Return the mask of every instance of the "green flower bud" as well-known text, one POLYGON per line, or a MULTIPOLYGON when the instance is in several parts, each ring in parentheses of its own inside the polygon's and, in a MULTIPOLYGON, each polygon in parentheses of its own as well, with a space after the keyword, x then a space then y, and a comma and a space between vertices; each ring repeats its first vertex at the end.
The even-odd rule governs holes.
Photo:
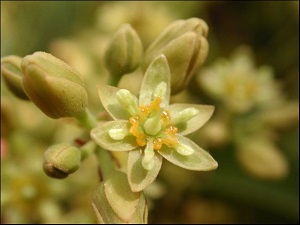
POLYGON ((126 174, 122 172, 117 171, 110 174, 108 178, 105 181, 101 182, 99 186, 95 192, 92 199, 92 206, 97 216, 98 222, 102 224, 119 224, 123 223, 130 224, 143 224, 147 223, 148 210, 145 197, 142 192, 133 192, 130 188, 126 174))
POLYGON ((105 61, 107 69, 109 70, 112 76, 116 76, 119 80, 122 75, 133 72, 139 65, 141 57, 142 57, 143 49, 142 43, 138 35, 134 29, 128 24, 123 24, 119 29, 114 36, 105 53, 105 61))
POLYGON ((2 58, 1 61, 1 73, 3 77, 5 82, 12 93, 16 96, 24 100, 29 100, 28 96, 25 93, 22 86, 22 72, 20 67, 22 58, 18 56, 10 55, 12 56, 7 56, 2 58))
POLYGON ((142 66, 145 71, 152 61, 152 60, 161 54, 165 55, 169 64, 171 75, 171 93, 176 94, 186 88, 193 75, 194 75, 205 60, 208 52, 208 43, 206 39, 208 32, 208 26, 203 20, 196 18, 191 18, 187 20, 178 20, 170 25, 165 30, 149 47, 146 51, 142 66))
POLYGON ((50 147, 45 151, 44 156, 43 168, 46 174, 51 177, 60 179, 66 177, 70 174, 75 172, 79 167, 81 162, 81 151, 77 148, 67 143, 60 143, 62 144, 57 144, 50 147))
POLYGON ((88 102, 88 96, 84 86, 84 82, 77 71, 59 59, 45 52, 38 52, 24 57, 21 63, 21 68, 24 75, 22 79, 23 88, 28 97, 48 116, 55 119, 62 117, 76 117, 84 112, 88 102))

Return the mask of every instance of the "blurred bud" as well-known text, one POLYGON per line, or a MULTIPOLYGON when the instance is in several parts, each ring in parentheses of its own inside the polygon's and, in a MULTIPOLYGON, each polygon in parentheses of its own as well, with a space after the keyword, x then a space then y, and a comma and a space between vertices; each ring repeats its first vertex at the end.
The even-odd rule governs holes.
POLYGON ((134 29, 128 24, 123 24, 119 29, 114 36, 107 49, 105 53, 105 61, 107 69, 109 70, 112 76, 117 76, 119 79, 123 75, 132 72, 139 66, 143 51, 142 43, 138 35, 134 29))
POLYGON ((169 63, 171 75, 171 90, 172 94, 176 94, 186 88, 193 75, 196 73, 200 66, 205 60, 208 53, 208 43, 206 39, 208 32, 208 26, 203 20, 196 18, 191 18, 187 20, 178 20, 168 26, 165 30, 149 47, 145 53, 143 64, 143 68, 146 69, 154 58, 161 54, 165 55, 169 63))
POLYGON ((62 117, 74 117, 78 116, 83 112, 84 112, 87 105, 88 99, 87 93, 84 86, 84 82, 77 71, 59 59, 45 52, 37 52, 35 53, 24 57, 21 63, 21 68, 24 74, 22 81, 24 90, 29 98, 48 116, 55 119, 62 117))
POLYGON ((92 201, 92 205, 97 217, 99 223, 105 224, 136 223, 143 224, 147 223, 148 210, 145 198, 142 192, 132 192, 130 188, 126 174, 122 172, 115 172, 110 174, 108 178, 104 181, 100 183, 100 185, 95 192, 92 201))
POLYGON ((14 129, 18 128, 18 119, 15 113, 15 106, 11 100, 5 96, 1 96, 1 137, 6 137, 13 132, 14 132, 14 129))
POLYGON ((283 154, 280 151, 271 141, 261 138, 253 138, 247 141, 241 142, 237 153, 237 157, 239 161, 244 168, 248 172, 252 175, 259 178, 275 180, 282 179, 287 176, 289 170, 289 166, 287 161, 283 154))
POLYGON ((44 156, 43 168, 46 174, 51 177, 60 179, 65 178, 70 174, 74 172, 79 168, 81 161, 81 151, 77 148, 67 143, 60 143, 62 144, 57 144, 50 147, 45 151, 44 156))
POLYGON ((16 96, 24 100, 29 100, 29 99, 25 93, 22 86, 22 72, 20 67, 22 58, 18 56, 10 55, 12 56, 7 56, 2 58, 1 61, 1 73, 3 77, 5 82, 12 93, 16 96))

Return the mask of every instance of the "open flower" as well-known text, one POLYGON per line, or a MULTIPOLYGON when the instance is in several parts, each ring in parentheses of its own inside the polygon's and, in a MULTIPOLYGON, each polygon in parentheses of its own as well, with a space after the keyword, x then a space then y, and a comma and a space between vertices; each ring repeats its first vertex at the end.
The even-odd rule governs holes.
POLYGON ((163 158, 183 168, 192 170, 205 171, 215 169, 218 165, 211 155, 184 136, 197 130, 208 121, 214 110, 213 106, 190 104, 175 104, 169 105, 170 95, 170 72, 167 60, 164 55, 160 55, 152 61, 145 74, 140 91, 139 100, 127 90, 105 85, 99 85, 98 90, 101 101, 104 107, 114 120, 105 123, 91 130, 91 138, 99 145, 103 148, 112 151, 129 151, 127 169, 128 175, 128 179, 131 189, 136 192, 142 190, 155 180, 161 168, 163 158))

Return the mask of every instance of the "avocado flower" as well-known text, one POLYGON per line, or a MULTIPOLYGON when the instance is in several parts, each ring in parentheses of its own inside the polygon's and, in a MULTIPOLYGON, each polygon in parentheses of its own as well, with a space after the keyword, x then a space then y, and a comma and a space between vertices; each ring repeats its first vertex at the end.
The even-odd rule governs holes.
POLYGON ((155 58, 149 66, 145 73, 139 95, 139 99, 127 90, 107 85, 98 85, 97 87, 100 99, 103 105, 106 110, 114 120, 102 123, 91 130, 91 138, 102 148, 111 151, 128 151, 127 170, 128 181, 132 191, 137 192, 142 190, 155 180, 161 168, 163 159, 183 168, 198 171, 209 171, 217 168, 218 164, 209 153, 201 148, 191 140, 184 136, 197 130, 209 120, 214 110, 214 106, 191 104, 173 104, 169 105, 171 91, 170 78, 170 70, 166 57, 162 54, 155 58))

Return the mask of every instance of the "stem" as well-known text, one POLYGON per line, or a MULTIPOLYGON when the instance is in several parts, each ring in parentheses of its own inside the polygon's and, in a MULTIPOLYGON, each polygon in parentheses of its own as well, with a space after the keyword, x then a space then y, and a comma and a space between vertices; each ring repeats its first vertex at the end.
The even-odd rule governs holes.
POLYGON ((115 166, 112 158, 110 152, 99 147, 98 147, 95 152, 96 155, 98 160, 99 166, 101 173, 102 178, 103 180, 107 179, 111 172, 115 171, 115 166))
POLYGON ((122 76, 121 75, 121 74, 116 75, 115 73, 115 75, 111 74, 110 73, 110 78, 109 85, 117 87, 120 80, 122 76))
POLYGON ((97 126, 97 122, 95 118, 90 112, 88 109, 89 108, 85 108, 84 112, 82 113, 78 116, 76 118, 83 126, 89 130, 90 130, 97 126))
POLYGON ((81 161, 83 161, 89 156, 93 153, 95 152, 96 147, 96 143, 92 141, 87 142, 84 146, 83 146, 79 149, 81 149, 81 161))

